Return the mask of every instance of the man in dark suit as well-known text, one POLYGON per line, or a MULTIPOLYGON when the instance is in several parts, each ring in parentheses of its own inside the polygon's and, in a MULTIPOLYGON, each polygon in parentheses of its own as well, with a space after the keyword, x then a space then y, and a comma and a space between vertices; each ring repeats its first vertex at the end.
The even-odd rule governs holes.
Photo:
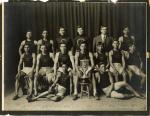
POLYGON ((97 43, 101 42, 102 43, 104 47, 104 51, 108 53, 112 48, 112 38, 110 37, 108 37, 107 32, 107 27, 105 26, 101 26, 100 33, 101 31, 101 34, 95 37, 94 36, 93 43, 93 52, 97 51, 96 50, 96 47, 97 43))

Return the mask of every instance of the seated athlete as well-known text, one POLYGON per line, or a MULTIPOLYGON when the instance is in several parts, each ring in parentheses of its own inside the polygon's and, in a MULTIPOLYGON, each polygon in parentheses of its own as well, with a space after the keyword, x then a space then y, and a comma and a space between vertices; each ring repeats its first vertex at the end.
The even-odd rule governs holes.
POLYGON ((43 38, 38 41, 37 46, 37 54, 41 53, 40 52, 40 49, 41 45, 44 45, 42 44, 46 45, 46 46, 48 53, 54 53, 53 42, 53 40, 52 39, 48 40, 47 35, 48 37, 48 33, 47 30, 43 30, 42 35, 43 38))
POLYGON ((25 81, 25 78, 28 82, 29 86, 29 93, 28 97, 31 97, 33 88, 33 83, 34 69, 35 67, 36 57, 34 53, 33 55, 30 51, 29 45, 24 45, 24 50, 25 52, 21 55, 18 67, 18 72, 16 76, 15 89, 15 97, 14 95, 13 100, 15 100, 19 98, 19 97, 18 93, 20 86, 22 86, 20 82, 22 78, 23 80, 23 77, 25 81), (23 63, 23 68, 21 71, 21 66, 23 63))
MULTIPOLYGON (((100 80, 99 69, 100 64, 103 63, 105 64, 107 71, 109 68, 109 61, 108 54, 104 52, 103 47, 103 45, 100 41, 98 44, 97 42, 96 48, 96 52, 94 54, 94 62, 95 60, 94 65, 95 63, 94 76, 93 74, 94 77, 92 78, 97 78, 99 83, 100 80)), ((96 98, 97 101, 99 99, 97 95, 96 89, 96 85, 97 84, 93 83, 94 95, 96 98)))
POLYGON ((77 87, 79 79, 83 79, 88 78, 88 80, 92 80, 91 77, 92 77, 91 74, 91 70, 93 69, 94 65, 93 56, 91 52, 88 52, 87 48, 86 43, 84 40, 82 43, 81 41, 80 47, 80 51, 78 52, 76 52, 75 57, 75 66, 77 74, 78 75, 74 76, 74 81, 73 79, 74 85, 74 93, 73 100, 76 100, 78 97, 77 93, 78 94, 77 90, 78 86, 77 87))
POLYGON ((127 98, 133 97, 134 96, 140 98, 145 98, 135 90, 132 88, 133 87, 126 82, 124 81, 115 82, 109 71, 106 71, 105 64, 103 63, 101 64, 100 65, 100 72, 99 70, 100 78, 100 82, 97 81, 97 84, 98 88, 96 89, 102 89, 104 93, 107 97, 116 98, 122 99, 127 98), (123 88, 129 91, 131 93, 125 93, 123 90, 123 88))
POLYGON ((129 74, 130 78, 131 80, 131 78, 133 74, 133 73, 139 76, 140 78, 141 76, 141 82, 140 86, 141 90, 144 89, 144 85, 146 78, 146 76, 142 70, 143 64, 143 63, 139 54, 136 50, 136 48, 134 44, 129 44, 129 49, 126 55, 125 54, 127 61, 127 69, 129 70, 127 70, 129 74))
POLYGON ((54 69, 53 71, 54 61, 54 54, 52 53, 48 53, 45 45, 41 45, 41 49, 40 47, 41 52, 42 53, 38 54, 37 58, 36 71, 34 78, 34 94, 36 97, 38 93, 37 90, 37 82, 39 78, 45 79, 50 85, 51 83, 52 82, 54 78, 53 79, 54 75, 53 73, 54 69))
POLYGON ((47 98, 51 100, 56 102, 61 100, 63 99, 65 95, 69 84, 70 78, 67 65, 65 64, 61 64, 61 70, 59 70, 57 71, 57 75, 55 80, 51 86, 49 87, 48 91, 46 91, 42 93, 36 97, 27 99, 29 103, 30 102, 34 101, 41 97, 47 96, 47 98), (51 96, 48 96, 49 95, 51 96))
POLYGON ((103 48, 103 44, 100 42, 98 43, 97 43, 96 47, 96 51, 93 56, 94 56, 94 60, 95 68, 98 69, 99 65, 99 63, 103 62, 105 65, 107 70, 109 67, 109 60, 107 52, 106 54, 103 48))
POLYGON ((68 49, 65 42, 61 42, 63 43, 60 43, 60 48, 59 52, 57 52, 55 56, 54 67, 54 75, 58 74, 57 73, 57 69, 58 71, 61 70, 61 65, 62 63, 67 65, 68 69, 67 69, 69 73, 69 74, 72 78, 72 73, 74 72, 71 72, 75 70, 74 61, 73 55, 71 54, 72 53, 67 50, 68 49))
POLYGON ((33 40, 32 37, 32 32, 31 31, 27 31, 26 36, 26 40, 23 40, 20 45, 19 50, 19 55, 21 56, 22 55, 24 51, 23 52, 24 45, 28 44, 30 48, 31 53, 36 53, 36 49, 37 41, 33 40))
POLYGON ((124 52, 123 51, 119 49, 119 44, 118 40, 114 39, 112 44, 113 48, 109 53, 109 59, 110 65, 110 69, 109 69, 112 75, 113 74, 115 77, 116 81, 120 80, 118 78, 119 75, 121 75, 123 76, 123 80, 126 81, 127 81, 126 76, 125 67, 125 63, 124 52))

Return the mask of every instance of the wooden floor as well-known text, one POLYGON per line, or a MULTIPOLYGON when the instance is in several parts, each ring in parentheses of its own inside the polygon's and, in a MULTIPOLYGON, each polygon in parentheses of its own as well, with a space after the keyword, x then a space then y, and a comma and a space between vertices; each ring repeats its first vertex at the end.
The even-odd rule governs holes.
POLYGON ((75 101, 73 101, 71 96, 66 96, 63 100, 59 102, 55 102, 47 100, 46 98, 42 98, 37 101, 29 103, 27 101, 25 98, 26 98, 26 96, 22 96, 22 97, 15 101, 11 100, 14 94, 13 92, 5 97, 4 104, 4 109, 7 111, 54 111, 58 110, 65 111, 145 111, 146 109, 146 99, 143 100, 143 99, 136 98, 134 97, 127 100, 123 100, 111 98, 106 98, 105 96, 101 96, 101 99, 98 101, 96 100, 91 96, 89 100, 85 95, 82 99, 79 99, 75 101))

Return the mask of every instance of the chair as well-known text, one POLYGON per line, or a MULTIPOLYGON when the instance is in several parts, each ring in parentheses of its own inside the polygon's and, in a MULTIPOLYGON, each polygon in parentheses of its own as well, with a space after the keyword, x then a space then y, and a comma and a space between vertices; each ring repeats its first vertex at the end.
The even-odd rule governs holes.
POLYGON ((89 79, 87 78, 85 79, 82 79, 80 83, 81 87, 81 91, 80 98, 82 98, 83 94, 87 94, 89 99, 90 95, 90 91, 89 86, 89 82, 86 81, 86 79, 89 79))

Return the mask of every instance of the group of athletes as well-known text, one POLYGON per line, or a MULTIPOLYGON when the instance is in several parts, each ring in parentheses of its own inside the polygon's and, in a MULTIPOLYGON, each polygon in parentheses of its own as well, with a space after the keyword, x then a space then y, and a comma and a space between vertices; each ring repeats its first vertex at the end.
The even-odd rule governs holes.
POLYGON ((141 93, 133 88, 130 83, 132 78, 136 74, 140 79, 140 89, 143 90, 145 84, 146 76, 142 70, 142 66, 143 64, 139 54, 136 49, 136 45, 134 36, 131 36, 129 32, 129 28, 125 27, 123 30, 123 35, 117 39, 108 36, 106 26, 101 26, 100 31, 100 35, 93 38, 93 45, 85 35, 83 27, 79 26, 77 28, 77 36, 72 40, 68 37, 66 35, 65 29, 62 27, 59 28, 59 36, 54 40, 48 38, 48 34, 47 30, 43 30, 41 39, 37 41, 32 39, 32 32, 28 31, 26 34, 26 40, 22 41, 19 49, 20 59, 18 67, 18 72, 16 76, 15 87, 15 94, 13 100, 20 98, 19 93, 19 89, 21 86, 23 94, 27 94, 27 98, 26 98, 28 102, 36 101, 38 98, 45 97, 53 101, 59 101, 63 99, 68 93, 72 94, 72 99, 77 101, 78 97, 80 82, 84 82, 89 83, 91 92, 97 101, 100 99, 101 92, 102 90, 107 97, 118 98, 122 99, 132 97, 145 98, 141 93), (42 86, 43 87, 47 88, 43 91, 41 91, 42 86), (129 92, 124 92, 125 89, 129 92), (24 87, 27 86, 27 88, 24 87))

